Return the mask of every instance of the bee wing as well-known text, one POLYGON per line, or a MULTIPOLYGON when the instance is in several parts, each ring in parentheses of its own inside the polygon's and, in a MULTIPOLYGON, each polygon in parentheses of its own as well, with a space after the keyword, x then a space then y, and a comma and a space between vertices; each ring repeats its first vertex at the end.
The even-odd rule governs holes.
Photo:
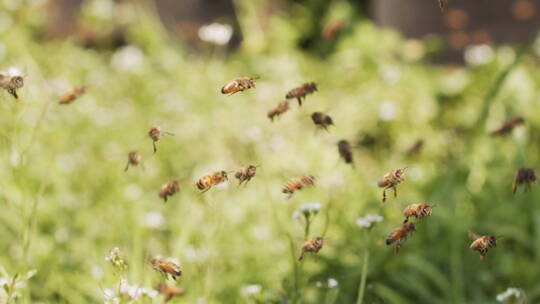
POLYGON ((468 231, 469 238, 473 239, 474 240, 475 240, 481 237, 480 235, 471 231, 468 231))

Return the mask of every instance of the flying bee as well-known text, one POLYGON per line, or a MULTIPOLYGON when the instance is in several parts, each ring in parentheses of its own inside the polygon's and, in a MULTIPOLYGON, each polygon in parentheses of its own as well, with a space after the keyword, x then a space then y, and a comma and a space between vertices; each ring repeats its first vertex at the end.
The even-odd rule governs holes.
POLYGON ((218 171, 211 174, 204 176, 197 181, 196 183, 197 189, 202 190, 202 194, 203 193, 207 191, 212 187, 220 184, 228 180, 228 173, 225 171, 218 171))
POLYGON ((327 130, 327 127, 331 125, 334 125, 332 118, 328 115, 324 113, 320 112, 314 112, 311 116, 312 119, 315 125, 324 129, 327 130))
POLYGON ((474 251, 478 251, 480 255, 480 259, 483 260, 488 251, 493 248, 496 247, 496 237, 494 236, 482 236, 470 231, 469 232, 469 237, 474 240, 470 245, 470 249, 474 251))
POLYGON ((397 197, 397 185, 404 181, 405 175, 405 171, 407 167, 404 167, 406 168, 394 170, 384 175, 378 182, 378 187, 384 188, 383 193, 383 197, 382 202, 384 203, 386 200, 386 190, 391 188, 394 192, 394 197, 397 197))
POLYGON ((267 117, 273 122, 275 117, 277 117, 284 113, 288 111, 290 107, 289 108, 289 103, 288 101, 284 101, 282 102, 281 102, 273 108, 268 111, 267 113, 267 117))
POLYGON ((286 94, 286 99, 292 99, 296 98, 300 107, 302 104, 302 99, 305 99, 306 95, 311 94, 317 91, 317 87, 316 83, 312 82, 308 83, 306 83, 301 86, 294 89, 293 89, 286 94))
POLYGON ((162 273, 166 276, 168 277, 170 275, 175 281, 177 277, 181 276, 182 272, 178 264, 170 259, 165 259, 161 257, 155 257, 150 260, 150 264, 153 269, 162 273))
POLYGON ((303 244, 301 254, 299 258, 299 261, 303 260, 305 252, 317 253, 322 249, 323 245, 323 237, 316 237, 307 241, 303 244))
POLYGON ((249 165, 239 169, 235 174, 235 179, 236 177, 239 181, 239 186, 243 183, 247 184, 255 175, 256 173, 256 168, 259 166, 249 165))
POLYGON ((11 94, 15 99, 19 99, 19 97, 16 91, 24 86, 24 77, 19 75, 11 75, 7 73, 0 72, 0 88, 3 89, 7 90, 9 94, 11 94))
POLYGON ((498 129, 494 130, 491 134, 494 136, 500 136, 505 135, 509 133, 516 127, 524 123, 525 121, 523 117, 518 116, 510 119, 504 122, 502 126, 498 129))
POLYGON ((85 86, 81 86, 75 88, 61 97, 60 101, 59 99, 59 104, 64 104, 64 105, 72 103, 73 101, 85 93, 86 89, 86 87, 85 86))
POLYGON ((302 177, 298 177, 291 180, 282 188, 282 192, 288 194, 288 198, 292 197, 295 191, 300 190, 305 187, 312 186, 314 186, 315 182, 315 177, 313 176, 300 176, 302 177))
POLYGON ((416 155, 420 152, 424 145, 424 140, 420 139, 418 139, 413 145, 408 148, 406 153, 408 157, 411 157, 416 155))
POLYGON ((391 244, 396 243, 395 251, 397 255, 399 252, 403 242, 416 231, 416 224, 414 223, 403 223, 402 226, 394 230, 387 236, 386 241, 386 245, 390 245, 391 244))
POLYGON ((229 82, 222 87, 221 92, 223 94, 227 94, 231 95, 235 93, 243 91, 251 88, 255 88, 255 80, 259 78, 257 77, 239 77, 229 82))
POLYGON ((448 0, 438 0, 438 3, 442 13, 443 11, 444 13, 444 10, 446 7, 448 3, 448 0))
POLYGON ((163 135, 167 135, 174 136, 175 134, 174 132, 164 131, 159 126, 155 126, 150 129, 148 133, 149 137, 152 139, 153 143, 153 150, 155 154, 157 151, 157 149, 156 142, 160 140, 163 135))
POLYGON ((165 283, 161 283, 157 285, 155 289, 161 294, 165 296, 165 302, 166 302, 170 301, 173 297, 178 296, 182 296, 185 294, 184 290, 173 285, 170 285, 165 283))
POLYGON ((425 203, 416 203, 418 204, 413 204, 408 206, 404 209, 403 213, 405 217, 404 223, 407 223, 410 217, 414 217, 417 219, 419 219, 433 215, 432 214, 432 206, 429 205, 425 203))
POLYGON ((125 170, 123 171, 127 171, 128 170, 130 166, 138 166, 140 162, 142 157, 141 157, 140 153, 136 151, 133 151, 128 153, 128 161, 125 167, 125 170))
POLYGON ((163 185, 160 189, 159 193, 159 197, 163 199, 165 203, 166 202, 167 202, 168 197, 169 197, 180 191, 180 186, 179 181, 175 180, 173 180, 163 185))
POLYGON ((516 174, 515 180, 513 185, 512 187, 513 193, 515 193, 517 189, 517 187, 523 184, 525 185, 525 192, 526 192, 531 189, 531 184, 535 182, 537 178, 536 177, 534 169, 526 168, 520 168, 516 174))
POLYGON ((353 156, 350 143, 346 140, 340 140, 338 143, 338 150, 339 154, 344 160, 347 164, 350 164, 354 166, 353 157, 353 156))

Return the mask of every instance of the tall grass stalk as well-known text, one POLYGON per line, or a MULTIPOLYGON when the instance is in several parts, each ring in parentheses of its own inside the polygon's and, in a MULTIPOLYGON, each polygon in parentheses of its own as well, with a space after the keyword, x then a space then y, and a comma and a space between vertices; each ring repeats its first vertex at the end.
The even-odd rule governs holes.
POLYGON ((361 278, 359 286, 358 296, 357 299, 356 304, 362 304, 365 292, 365 287, 367 279, 367 275, 369 263, 369 250, 367 241, 368 239, 367 233, 368 233, 365 229, 364 231, 364 238, 365 242, 364 255, 363 261, 361 278))

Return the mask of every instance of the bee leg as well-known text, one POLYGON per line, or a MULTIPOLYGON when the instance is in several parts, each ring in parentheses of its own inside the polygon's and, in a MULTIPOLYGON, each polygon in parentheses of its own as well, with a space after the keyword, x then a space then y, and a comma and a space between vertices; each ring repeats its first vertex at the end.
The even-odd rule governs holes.
POLYGON ((408 223, 409 217, 407 216, 404 221, 403 224, 404 224, 408 223))
POLYGON ((128 171, 130 163, 129 160, 126 165, 124 170, 125 172, 128 171))
POLYGON ((401 239, 398 239, 396 244, 395 251, 396 255, 397 253, 398 255, 401 247, 401 239))
POLYGON ((156 141, 153 141, 153 152, 156 153, 157 151, 156 141))
POLYGON ((202 194, 203 194, 209 190, 210 190, 211 187, 209 187, 200 192, 202 194))
POLYGON ((297 99, 299 106, 302 106, 302 101, 301 97, 297 97, 297 99))
POLYGON ((383 194, 382 203, 386 202, 386 189, 388 188, 384 188, 383 190, 383 194))
POLYGON ((301 261, 303 260, 305 252, 306 251, 302 250, 301 254, 298 260, 301 261))
POLYGON ((167 201, 167 196, 166 195, 162 198, 164 199, 164 203, 168 202, 167 201))
POLYGON ((394 192, 394 196, 396 199, 397 195, 397 188, 398 187, 394 186, 392 188, 394 192))
POLYGON ((517 185, 515 182, 512 186, 512 191, 514 195, 517 189, 517 185))

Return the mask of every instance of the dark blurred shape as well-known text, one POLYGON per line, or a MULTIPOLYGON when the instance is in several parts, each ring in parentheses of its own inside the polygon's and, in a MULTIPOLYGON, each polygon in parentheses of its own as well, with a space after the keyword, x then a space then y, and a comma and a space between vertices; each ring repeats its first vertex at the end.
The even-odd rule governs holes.
POLYGON ((518 116, 510 119, 504 122, 504 124, 498 129, 492 132, 492 135, 496 136, 500 136, 508 134, 516 127, 524 123, 525 122, 524 118, 518 116))
POLYGON ((441 35, 447 48, 437 59, 441 61, 459 63, 463 62, 463 51, 467 45, 483 43, 521 43, 530 39, 536 29, 540 27, 540 17, 536 12, 539 2, 531 0, 451 0, 442 14, 436 1, 416 0, 401 1, 387 0, 372 1, 372 14, 377 23, 382 26, 394 28, 402 32, 404 36, 411 38, 421 38, 431 34, 441 35))
POLYGON ((348 22, 344 20, 331 20, 324 26, 323 33, 323 38, 328 41, 333 40, 348 26, 348 22))

